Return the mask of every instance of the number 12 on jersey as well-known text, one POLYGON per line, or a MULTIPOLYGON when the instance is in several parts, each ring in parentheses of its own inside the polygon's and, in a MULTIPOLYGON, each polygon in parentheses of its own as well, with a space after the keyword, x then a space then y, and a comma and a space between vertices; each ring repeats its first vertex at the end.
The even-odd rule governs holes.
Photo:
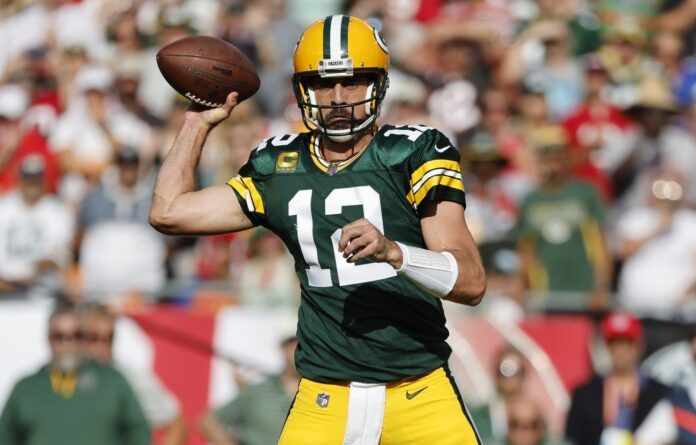
MULTIPOLYGON (((313 217, 311 207, 312 189, 299 190, 288 203, 288 215, 297 217, 297 237, 303 257, 309 267, 306 271, 309 285, 316 287, 332 287, 330 269, 322 269, 319 263, 318 254, 313 232, 313 217)), ((384 233, 383 221, 379 194, 370 185, 335 189, 329 193, 324 202, 325 215, 336 215, 341 214, 344 206, 362 206, 364 217, 370 221, 380 232, 384 233)), ((397 276, 393 267, 386 263, 373 263, 357 265, 346 261, 338 250, 338 245, 341 235, 341 228, 337 228, 330 237, 333 249, 339 286, 353 285, 397 276)))

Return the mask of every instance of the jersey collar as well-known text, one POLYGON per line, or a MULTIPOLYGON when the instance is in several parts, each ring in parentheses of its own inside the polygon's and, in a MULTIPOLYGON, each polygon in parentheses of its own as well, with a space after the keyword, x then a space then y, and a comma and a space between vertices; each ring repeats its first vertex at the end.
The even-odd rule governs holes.
POLYGON ((342 170, 357 160, 369 147, 372 143, 372 139, 368 144, 368 146, 356 155, 343 161, 333 162, 326 161, 321 154, 320 143, 321 134, 313 134, 310 139, 309 148, 311 158, 315 165, 322 171, 330 175, 342 170))

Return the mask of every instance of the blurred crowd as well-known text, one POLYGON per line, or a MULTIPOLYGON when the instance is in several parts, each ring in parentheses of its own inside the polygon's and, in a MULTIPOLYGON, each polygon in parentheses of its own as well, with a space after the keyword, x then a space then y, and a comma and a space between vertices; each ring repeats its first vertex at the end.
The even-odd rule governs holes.
POLYGON ((360 1, 312 0, 215 1, 211 0, 19 0, 4 2, 0 10, 0 282, 0 292, 12 295, 48 295, 59 289, 75 299, 117 300, 129 295, 191 297, 200 283, 214 282, 233 287, 235 298, 248 304, 296 306, 299 295, 289 260, 278 240, 263 232, 195 239, 161 237, 148 226, 147 215, 154 173, 179 129, 187 103, 168 86, 158 71, 154 55, 161 46, 193 33, 218 36, 240 47, 260 70, 261 90, 210 136, 199 170, 200 185, 225 182, 244 164, 251 149, 267 136, 304 130, 289 81, 293 45, 304 26, 327 13, 344 12, 368 19, 383 35, 391 50, 391 84, 380 121, 393 124, 416 123, 438 127, 455 141, 461 151, 468 197, 467 221, 479 244, 489 250, 489 268, 501 277, 491 288, 513 315, 535 302, 556 309, 601 310, 616 304, 663 319, 696 319, 696 125, 694 95, 696 80, 696 2, 689 0, 364 0, 360 1))
MULTIPOLYGON (((296 305, 297 288, 288 259, 277 239, 265 232, 198 239, 163 238, 148 227, 147 214, 154 173, 180 127, 187 103, 162 80, 154 56, 159 47, 190 34, 218 35, 243 50, 258 68, 263 86, 254 98, 244 103, 209 139, 199 171, 200 185, 221 183, 236 173, 253 147, 270 134, 304 131, 289 80, 294 43, 304 26, 324 13, 343 12, 366 18, 383 34, 391 49, 391 84, 381 121, 394 124, 415 123, 436 126, 460 147, 468 195, 467 220, 479 244, 491 246, 489 267, 512 279, 490 289, 521 309, 534 300, 554 308, 603 309, 618 303, 638 313, 664 318, 696 318, 696 155, 694 89, 696 82, 696 5, 693 1, 545 0, 413 0, 313 1, 309 0, 213 1, 16 0, 4 3, 0 13, 0 171, 0 290, 7 294, 42 295, 61 289, 76 298, 117 299, 130 294, 157 296, 173 293, 167 283, 223 282, 235 287, 235 297, 246 303, 296 305)), ((178 287, 175 293, 186 296, 192 291, 178 287)))
MULTIPOLYGON (((246 162, 249 152, 265 137, 304 130, 290 83, 293 47, 304 26, 331 13, 346 13, 366 19, 381 32, 391 51, 390 85, 380 120, 384 123, 430 125, 443 131, 460 149, 467 196, 467 222, 481 250, 489 279, 484 309, 497 317, 518 321, 530 309, 602 312, 616 305, 660 322, 695 323, 696 317, 696 0, 5 0, 0 7, 0 298, 43 298, 59 293, 70 300, 97 300, 124 306, 146 297, 191 301, 206 287, 247 305, 297 307, 300 294, 292 263, 279 239, 265 230, 195 239, 162 237, 147 222, 154 175, 180 127, 188 104, 165 83, 154 60, 158 48, 190 34, 213 35, 234 44, 258 67, 262 88, 209 136, 198 173, 201 186, 226 182, 246 162)), ((525 433, 544 432, 527 400, 517 400, 508 406, 509 425, 525 433)), ((636 404, 643 379, 616 378, 610 390, 636 404)), ((679 338, 679 333, 659 338, 662 331, 647 336, 649 351, 679 338)), ((626 414, 616 406, 604 409, 603 420, 621 424, 626 414)), ((514 373, 509 360, 498 367, 499 373, 514 373)), ((616 352, 626 362, 632 352, 616 352)))

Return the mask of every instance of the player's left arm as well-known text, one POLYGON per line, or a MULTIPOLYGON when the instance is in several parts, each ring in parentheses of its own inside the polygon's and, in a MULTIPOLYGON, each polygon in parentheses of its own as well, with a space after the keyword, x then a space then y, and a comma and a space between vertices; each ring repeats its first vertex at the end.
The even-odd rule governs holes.
MULTIPOLYGON (((421 220, 421 227, 424 239, 428 250, 435 252, 448 252, 456 259, 457 269, 456 280, 451 292, 441 298, 459 303, 474 306, 480 303, 485 293, 486 287, 486 280, 484 268, 477 247, 465 221, 463 205, 449 201, 430 202, 423 213, 421 220)), ((403 254, 393 265, 397 270, 402 267, 403 254)), ((401 249, 395 253, 398 259, 401 249)))

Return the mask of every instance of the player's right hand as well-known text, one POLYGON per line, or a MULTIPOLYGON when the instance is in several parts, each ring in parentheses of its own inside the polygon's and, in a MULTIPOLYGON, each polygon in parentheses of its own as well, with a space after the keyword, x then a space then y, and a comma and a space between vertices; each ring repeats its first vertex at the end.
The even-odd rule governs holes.
POLYGON ((214 127, 229 117, 233 109, 238 103, 238 92, 232 92, 227 97, 225 102, 221 107, 215 108, 207 108, 192 102, 188 107, 184 118, 198 121, 210 128, 214 127))

